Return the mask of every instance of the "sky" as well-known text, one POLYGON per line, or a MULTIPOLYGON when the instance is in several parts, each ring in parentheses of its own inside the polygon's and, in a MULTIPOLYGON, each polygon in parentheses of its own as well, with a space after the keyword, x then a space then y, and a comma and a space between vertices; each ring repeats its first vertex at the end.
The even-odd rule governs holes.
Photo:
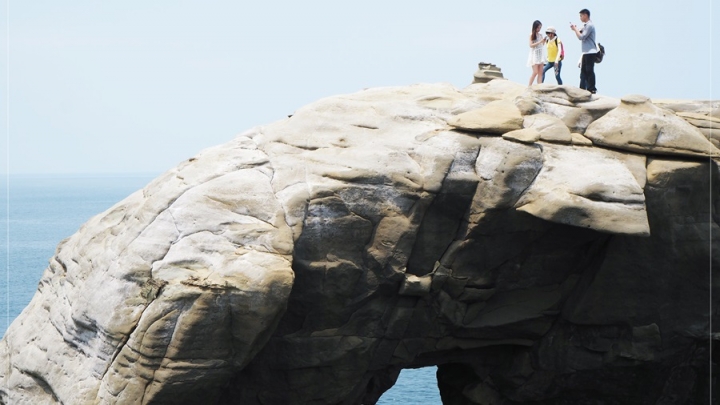
MULTIPOLYGON (((283 119, 300 107, 324 97, 355 92, 371 87, 447 82, 461 89, 469 85, 480 61, 498 64, 507 79, 526 84, 532 71, 525 65, 532 22, 538 18, 546 27, 554 26, 567 47, 562 76, 566 84, 578 85, 580 44, 568 26, 572 22, 580 24, 578 13, 581 8, 590 9, 599 42, 607 48, 604 62, 596 67, 598 93, 614 97, 639 93, 653 98, 720 99, 720 79, 713 80, 712 70, 720 71, 720 3, 709 0, 662 2, 645 0, 531 1, 484 1, 366 0, 359 2, 313 0, 297 1, 73 0, 0 0, 0 174, 89 174, 162 173, 206 148, 224 143, 248 129, 283 119)), ((545 81, 555 83, 552 74, 545 81)))

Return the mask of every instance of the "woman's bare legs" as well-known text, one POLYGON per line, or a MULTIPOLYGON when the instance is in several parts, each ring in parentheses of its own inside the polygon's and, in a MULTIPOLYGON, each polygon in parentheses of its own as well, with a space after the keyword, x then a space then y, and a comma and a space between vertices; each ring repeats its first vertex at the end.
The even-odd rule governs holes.
POLYGON ((532 65, 532 74, 529 81, 529 85, 527 86, 531 86, 536 79, 538 85, 542 83, 542 74, 543 64, 534 64, 536 65, 532 65))

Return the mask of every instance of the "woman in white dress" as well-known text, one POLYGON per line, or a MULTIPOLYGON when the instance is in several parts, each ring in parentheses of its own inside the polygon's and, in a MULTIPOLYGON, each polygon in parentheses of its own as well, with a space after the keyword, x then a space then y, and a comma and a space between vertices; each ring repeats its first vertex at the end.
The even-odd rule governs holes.
POLYGON ((542 28, 542 23, 538 20, 533 22, 531 35, 529 40, 530 52, 528 58, 527 66, 532 67, 532 74, 529 81, 529 86, 533 85, 533 80, 537 80, 537 84, 542 83, 542 71, 545 60, 543 52, 546 41, 546 38, 541 35, 540 32, 542 28))

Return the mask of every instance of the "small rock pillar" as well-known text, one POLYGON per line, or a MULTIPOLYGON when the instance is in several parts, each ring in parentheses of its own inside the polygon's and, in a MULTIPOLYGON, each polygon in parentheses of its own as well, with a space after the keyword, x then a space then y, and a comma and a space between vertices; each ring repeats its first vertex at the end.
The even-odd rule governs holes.
POLYGON ((500 68, 495 65, 491 63, 480 62, 478 65, 478 70, 474 73, 473 78, 473 83, 485 83, 491 80, 496 79, 501 79, 505 80, 502 73, 500 68))

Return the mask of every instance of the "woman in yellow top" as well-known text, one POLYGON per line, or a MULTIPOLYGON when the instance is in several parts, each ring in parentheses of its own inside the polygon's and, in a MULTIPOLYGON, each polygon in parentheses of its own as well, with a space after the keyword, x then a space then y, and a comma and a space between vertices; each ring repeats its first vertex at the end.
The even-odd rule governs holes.
POLYGON ((564 57, 564 51, 562 42, 557 37, 556 31, 554 27, 549 27, 546 31, 547 39, 546 45, 547 49, 547 62, 544 67, 542 73, 542 82, 544 82, 546 71, 554 67, 555 77, 559 85, 563 84, 560 75, 562 65, 562 61, 564 57))

